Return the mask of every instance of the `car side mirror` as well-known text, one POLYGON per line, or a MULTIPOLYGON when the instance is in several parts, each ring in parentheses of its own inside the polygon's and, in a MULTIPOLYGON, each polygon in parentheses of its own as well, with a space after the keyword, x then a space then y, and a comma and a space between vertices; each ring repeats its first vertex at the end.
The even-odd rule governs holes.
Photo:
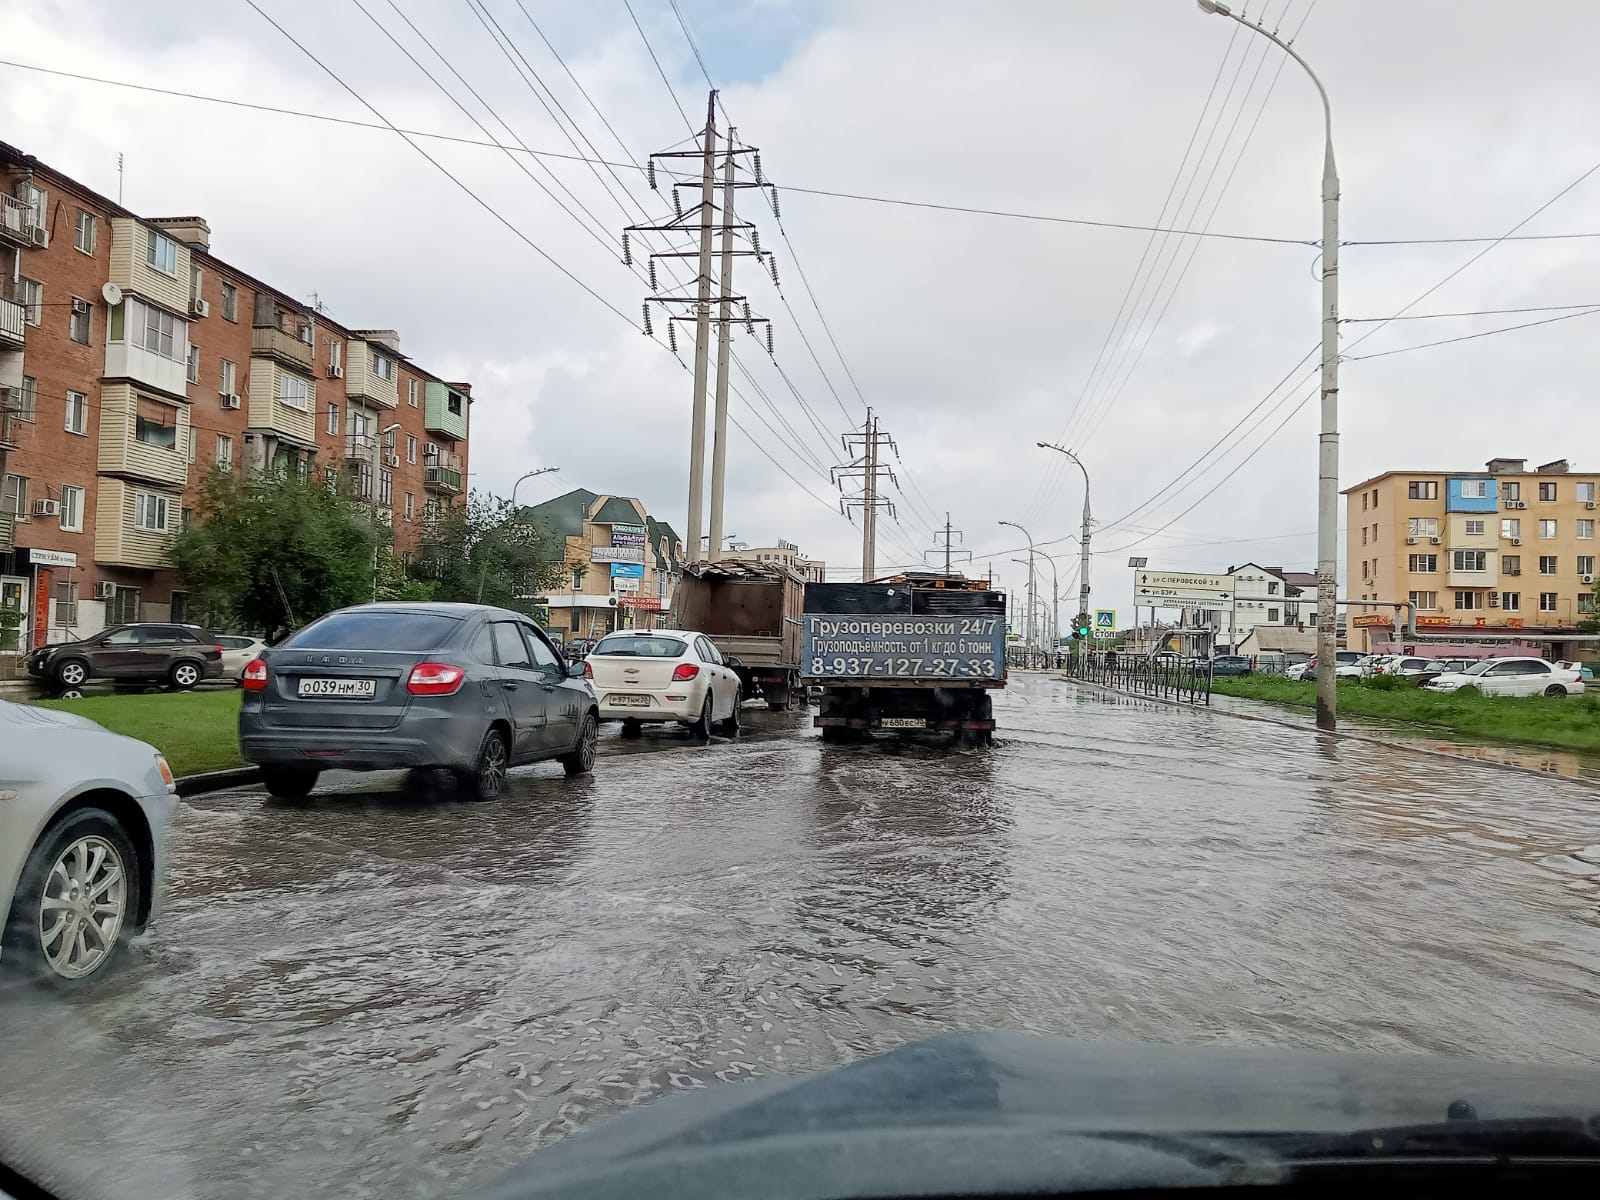
POLYGON ((583 678, 585 673, 585 663, 582 659, 567 663, 566 672, 567 677, 572 678, 583 678))
POLYGON ((736 669, 744 665, 741 660, 736 657, 730 656, 726 656, 723 661, 726 666, 736 669))

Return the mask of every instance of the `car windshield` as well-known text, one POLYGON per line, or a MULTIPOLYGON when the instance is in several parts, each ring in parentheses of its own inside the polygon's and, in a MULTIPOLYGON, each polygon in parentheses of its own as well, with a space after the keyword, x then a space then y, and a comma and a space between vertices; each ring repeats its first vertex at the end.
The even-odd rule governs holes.
POLYGON ((300 631, 285 641, 281 648, 304 649, 360 649, 421 652, 436 649, 460 627, 460 618, 436 613, 399 610, 367 610, 332 614, 300 631))
POLYGON ((1498 660, 1481 660, 1463 669, 1460 673, 1467 675, 1481 675, 1497 664, 1498 660))
POLYGON ((606 656, 623 656, 661 658, 676 658, 682 656, 688 647, 685 641, 676 638, 628 634, 617 634, 602 639, 591 652, 591 655, 606 656))

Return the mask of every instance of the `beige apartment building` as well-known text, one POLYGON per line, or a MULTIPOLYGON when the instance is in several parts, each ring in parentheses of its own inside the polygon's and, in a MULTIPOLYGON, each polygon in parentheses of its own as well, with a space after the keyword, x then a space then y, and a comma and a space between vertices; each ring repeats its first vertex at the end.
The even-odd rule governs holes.
POLYGON ((766 546, 731 548, 723 551, 719 558, 750 562, 771 563, 789 567, 811 582, 825 582, 825 562, 805 557, 796 544, 780 539, 775 546, 766 546))
POLYGON ((1583 624, 1593 618, 1600 556, 1600 473, 1576 473, 1563 458, 1528 470, 1525 459, 1495 458, 1480 472, 1389 471, 1346 489, 1349 647, 1372 651, 1392 645, 1395 610, 1358 601, 1409 601, 1415 611, 1419 650, 1442 655, 1453 649, 1479 657, 1490 647, 1501 653, 1529 652, 1576 658, 1583 624))

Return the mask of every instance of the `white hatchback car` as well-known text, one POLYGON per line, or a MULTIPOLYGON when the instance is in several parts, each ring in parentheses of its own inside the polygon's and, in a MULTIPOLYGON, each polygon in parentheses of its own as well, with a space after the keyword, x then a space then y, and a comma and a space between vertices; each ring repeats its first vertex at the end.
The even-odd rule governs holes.
POLYGON ((79 987, 102 975, 126 939, 146 927, 157 915, 169 820, 177 802, 174 777, 161 753, 145 743, 113 733, 80 715, 0 701, 0 852, 0 968, 15 969, 64 989, 79 987))
POLYGON ((245 667, 266 649, 266 643, 258 638, 241 635, 216 635, 215 640, 222 650, 222 678, 240 682, 245 667))
POLYGON ((701 741, 709 738, 713 728, 732 735, 739 731, 739 710, 743 699, 738 675, 705 635, 690 630, 624 630, 605 635, 585 659, 585 674, 597 698, 600 720, 621 720, 623 737, 638 737, 643 723, 681 722, 701 741))
POLYGON ((1563 664, 1554 664, 1538 658, 1508 657, 1482 660, 1461 672, 1448 673, 1435 677, 1422 685, 1430 691, 1452 692, 1466 686, 1475 686, 1486 695, 1505 696, 1522 696, 1539 695, 1558 697, 1582 694, 1585 688, 1580 669, 1563 664))

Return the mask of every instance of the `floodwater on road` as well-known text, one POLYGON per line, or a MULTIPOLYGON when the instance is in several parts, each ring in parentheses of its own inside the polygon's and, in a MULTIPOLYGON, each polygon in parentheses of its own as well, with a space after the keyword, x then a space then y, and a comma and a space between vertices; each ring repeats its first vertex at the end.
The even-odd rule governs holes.
POLYGON ((747 736, 701 748, 670 732, 625 745, 610 734, 594 776, 569 780, 552 764, 518 773, 506 798, 485 807, 409 792, 388 776, 321 790, 307 807, 271 805, 249 790, 196 798, 179 806, 166 913, 117 978, 67 1000, 22 991, 0 1002, 0 1134, 58 1148, 52 1159, 98 1195, 275 1196, 321 1190, 350 1195, 436 1197, 484 1182, 540 1146, 620 1110, 682 1090, 829 1066, 949 1029, 1002 1028, 1081 1038, 1470 1054, 1501 1059, 1600 1062, 1600 793, 1577 784, 1119 697, 1028 673, 1003 694, 993 750, 823 746, 801 714, 750 713, 747 736))

